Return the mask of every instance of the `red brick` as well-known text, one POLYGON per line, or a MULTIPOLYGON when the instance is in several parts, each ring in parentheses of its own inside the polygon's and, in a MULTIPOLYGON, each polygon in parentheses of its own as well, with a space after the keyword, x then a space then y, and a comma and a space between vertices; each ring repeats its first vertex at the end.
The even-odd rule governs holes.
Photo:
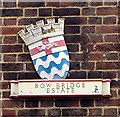
POLYGON ((70 69, 73 70, 80 70, 80 62, 71 62, 70 65, 70 69))
POLYGON ((94 105, 94 100, 92 99, 81 99, 80 101, 81 107, 93 107, 94 105))
POLYGON ((90 5, 91 6, 102 6, 103 4, 103 2, 96 2, 93 0, 94 1, 91 0, 90 5))
POLYGON ((18 41, 17 40, 16 36, 5 36, 3 39, 3 43, 6 44, 14 44, 18 41))
POLYGON ((2 15, 3 17, 7 17, 10 16, 8 17, 15 16, 23 16, 23 9, 2 9, 2 15))
POLYGON ((104 115, 107 116, 117 116, 117 108, 106 108, 108 109, 104 109, 104 115))
POLYGON ((120 47, 119 49, 120 45, 120 44, 98 44, 100 45, 96 45, 96 50, 99 51, 106 51, 104 52, 111 51, 120 51, 120 47))
POLYGON ((55 106, 58 107, 78 107, 79 105, 79 100, 77 99, 56 99, 56 101, 55 106))
POLYGON ((24 52, 28 52, 29 54, 29 50, 27 46, 24 46, 24 52))
POLYGON ((3 57, 4 62, 15 62, 16 60, 16 55, 14 54, 5 54, 3 57))
POLYGON ((18 116, 45 116, 45 109, 22 109, 24 110, 19 110, 18 112, 18 116))
POLYGON ((116 17, 106 17, 104 18, 103 19, 103 24, 116 24, 116 17))
POLYGON ((51 16, 52 14, 52 9, 50 8, 40 8, 39 11, 39 16, 51 16))
POLYGON ((34 107, 38 107, 38 100, 26 100, 25 102, 25 106, 30 108, 34 107))
POLYGON ((15 116, 16 115, 16 111, 14 110, 2 110, 3 117, 4 116, 15 116))
POLYGON ((85 24, 87 23, 87 18, 85 17, 69 17, 65 18, 65 24, 72 25, 85 24))
POLYGON ((109 2, 106 0, 104 1, 104 5, 110 6, 115 5, 116 7, 117 3, 118 2, 113 2, 111 1, 109 2))
POLYGON ((21 63, 3 63, 2 66, 2 71, 22 71, 23 69, 23 64, 21 63))
POLYGON ((82 51, 86 51, 89 52, 94 51, 94 47, 93 49, 94 45, 92 44, 84 44, 86 45, 82 45, 81 48, 82 51))
POLYGON ((29 2, 25 0, 19 0, 18 5, 20 7, 44 7, 45 5, 45 3, 43 2, 29 2))
POLYGON ((16 4, 15 0, 14 0, 10 2, 5 1, 5 3, 3 0, 3 6, 6 7, 16 7, 16 4))
POLYGON ((106 71, 104 72, 103 73, 103 78, 109 79, 112 78, 116 78, 116 71, 106 71))
POLYGON ((9 98, 10 94, 10 91, 5 91, 1 94, 3 94, 2 97, 3 98, 9 98))
POLYGON ((24 25, 35 24, 37 21, 44 20, 44 18, 21 18, 20 20, 19 18, 18 25, 24 25))
POLYGON ((61 114, 61 110, 59 109, 49 109, 48 112, 48 116, 60 116, 61 114))
POLYGON ((89 115, 92 116, 101 116, 102 114, 102 109, 100 108, 92 108, 94 109, 89 109, 89 115))
POLYGON ((100 71, 92 71, 88 72, 88 78, 102 78, 102 72, 100 71))
POLYGON ((95 8, 83 8, 82 11, 82 15, 95 15, 95 8))
POLYGON ((117 97, 117 93, 116 90, 110 90, 110 93, 112 97, 117 97))
POLYGON ((117 80, 112 80, 111 83, 111 88, 120 88, 120 80, 116 81, 117 80))
POLYGON ((86 72, 84 71, 71 71, 69 76, 68 79, 82 79, 86 78, 86 72))
POLYGON ((5 89, 9 89, 9 83, 7 82, 0 82, 0 86, 2 86, 0 88, 5 89))
POLYGON ((95 65, 95 63, 91 62, 83 62, 82 65, 82 69, 85 70, 93 70, 95 65))
POLYGON ((78 52, 79 50, 79 45, 77 44, 67 44, 68 51, 71 52, 78 52))
POLYGON ((18 38, 18 43, 22 44, 25 43, 19 35, 18 38))
POLYGON ((50 99, 45 99, 41 100, 40 106, 43 107, 53 107, 54 103, 54 100, 52 99, 48 100, 50 99))
POLYGON ((17 34, 21 29, 22 29, 24 28, 16 27, 10 27, 12 28, 7 27, 3 27, 2 30, 2 34, 5 35, 17 34))
POLYGON ((2 48, 2 52, 5 53, 10 53, 13 52, 11 53, 18 52, 22 52, 22 45, 3 45, 2 48))
POLYGON ((119 102, 120 100, 116 99, 105 99, 101 98, 103 99, 96 99, 95 103, 97 107, 98 106, 119 106, 120 104, 119 102))
POLYGON ((73 34, 80 33, 80 27, 78 26, 65 26, 65 34, 73 34))
POLYGON ((91 53, 89 56, 89 60, 95 61, 99 61, 103 60, 103 54, 101 53, 91 53))
POLYGON ((107 42, 119 42, 119 36, 117 35, 105 35, 104 37, 104 41, 107 42))
POLYGON ((104 7, 100 8, 97 8, 97 15, 118 15, 118 8, 116 7, 104 7))
POLYGON ((96 28, 96 33, 100 34, 103 33, 101 34, 108 33, 118 33, 120 31, 118 29, 120 28, 117 26, 99 26, 97 27, 96 28))
POLYGON ((15 100, 3 100, 2 107, 5 108, 20 108, 21 106, 21 109, 24 105, 24 102, 23 101, 15 100))
POLYGON ((106 59, 109 60, 118 60, 118 53, 106 53, 106 59))
POLYGON ((23 62, 27 62, 25 61, 29 62, 27 61, 32 61, 30 55, 31 54, 21 54, 19 55, 18 56, 18 61, 23 62))
POLYGON ((17 80, 17 73, 11 72, 13 73, 9 73, 7 72, 3 74, 4 81, 5 80, 17 80))
POLYGON ((62 111, 62 115, 65 116, 86 116, 87 114, 87 109, 83 109, 73 108, 71 109, 63 109, 62 111))
POLYGON ((66 8, 62 9, 64 8, 61 8, 57 9, 53 9, 53 15, 56 16, 61 16, 74 15, 80 15, 80 9, 78 8, 66 8))
POLYGON ((16 25, 16 19, 14 18, 10 19, 4 19, 4 25, 7 26, 12 25, 16 25))
POLYGON ((96 69, 98 70, 102 70, 115 69, 120 69, 120 63, 118 62, 97 62, 96 65, 96 69))
POLYGON ((95 26, 83 26, 82 29, 82 33, 94 33, 95 31, 95 26))
POLYGON ((49 7, 60 7, 62 3, 61 1, 61 3, 57 1, 55 2, 46 2, 46 6, 49 7))
POLYGON ((88 21, 89 24, 102 24, 102 18, 100 17, 90 17, 88 21))
POLYGON ((26 63, 26 70, 31 71, 35 71, 35 69, 33 63, 26 63))
POLYGON ((25 9, 25 16, 28 17, 33 16, 37 16, 37 9, 25 9))

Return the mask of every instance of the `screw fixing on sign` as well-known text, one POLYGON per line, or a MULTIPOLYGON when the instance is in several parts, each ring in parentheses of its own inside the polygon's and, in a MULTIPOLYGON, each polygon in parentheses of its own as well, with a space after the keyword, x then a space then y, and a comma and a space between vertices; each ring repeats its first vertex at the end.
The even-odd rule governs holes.
POLYGON ((55 23, 55 19, 47 19, 47 24, 44 24, 44 21, 41 20, 41 21, 36 22, 36 26, 30 25, 29 25, 26 27, 27 31, 26 33, 22 30, 18 32, 19 35, 23 40, 28 47, 34 66, 37 72, 42 79, 49 79, 47 80, 54 79, 65 79, 68 73, 69 69, 69 57, 68 52, 64 39, 63 35, 64 33, 64 19, 59 17, 58 22, 59 23, 55 23))

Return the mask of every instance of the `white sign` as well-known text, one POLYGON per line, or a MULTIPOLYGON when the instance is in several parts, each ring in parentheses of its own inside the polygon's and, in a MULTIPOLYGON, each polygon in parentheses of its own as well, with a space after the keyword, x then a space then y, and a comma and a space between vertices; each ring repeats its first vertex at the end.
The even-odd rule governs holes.
POLYGON ((110 96, 110 80, 108 79, 104 80, 100 79, 80 79, 82 80, 73 79, 67 80, 67 79, 65 80, 25 80, 11 81, 11 97, 16 97, 14 96, 21 97, 27 97, 38 96, 43 97, 41 96, 50 97, 67 96, 89 96, 87 95, 94 96, 110 96))

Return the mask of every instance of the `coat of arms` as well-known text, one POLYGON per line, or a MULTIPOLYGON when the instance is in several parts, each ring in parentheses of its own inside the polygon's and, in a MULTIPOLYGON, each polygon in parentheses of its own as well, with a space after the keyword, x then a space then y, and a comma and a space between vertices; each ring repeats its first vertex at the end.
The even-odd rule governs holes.
POLYGON ((68 73, 69 69, 69 57, 66 45, 64 39, 63 35, 64 33, 64 19, 59 17, 58 22, 59 23, 55 23, 55 19, 47 19, 47 25, 46 23, 45 25, 43 20, 36 22, 36 26, 32 25, 33 24, 26 26, 27 32, 24 32, 24 30, 22 30, 18 33, 28 47, 34 66, 37 72, 42 79, 65 79, 68 73))

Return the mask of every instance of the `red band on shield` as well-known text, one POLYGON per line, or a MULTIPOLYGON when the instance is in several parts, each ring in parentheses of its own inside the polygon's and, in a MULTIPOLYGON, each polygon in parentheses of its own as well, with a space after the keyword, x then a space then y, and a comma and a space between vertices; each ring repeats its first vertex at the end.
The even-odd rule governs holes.
POLYGON ((50 43, 48 39, 43 39, 42 41, 43 45, 37 47, 31 50, 30 51, 31 56, 43 51, 45 51, 46 54, 51 54, 52 52, 52 50, 50 49, 57 47, 64 46, 65 45, 65 41, 63 40, 57 41, 50 43))

